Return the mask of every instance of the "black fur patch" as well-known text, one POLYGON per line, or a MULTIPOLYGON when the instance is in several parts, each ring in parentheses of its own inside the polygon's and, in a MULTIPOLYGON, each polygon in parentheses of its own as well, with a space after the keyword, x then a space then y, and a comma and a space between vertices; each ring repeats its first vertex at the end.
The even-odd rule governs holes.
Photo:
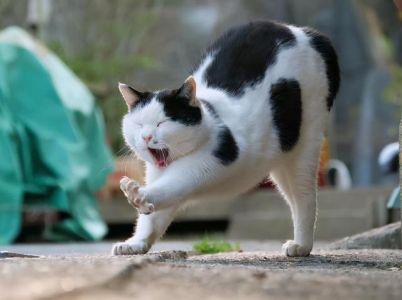
POLYGON ((310 28, 303 28, 303 31, 311 38, 310 43, 313 48, 321 55, 325 63, 326 67, 326 73, 329 85, 329 93, 327 97, 327 107, 329 111, 332 106, 340 85, 340 71, 338 63, 337 55, 333 47, 329 38, 315 30, 310 28))
POLYGON ((218 136, 218 142, 217 146, 213 151, 213 155, 218 159, 220 163, 226 166, 230 164, 236 160, 239 154, 239 150, 236 142, 230 130, 224 123, 216 111, 214 107, 211 103, 204 100, 201 100, 202 103, 215 119, 217 123, 217 126, 221 126, 218 136))
POLYGON ((155 97, 155 94, 151 92, 143 92, 142 94, 141 92, 141 97, 137 102, 133 109, 130 111, 134 111, 140 109, 144 107, 148 104, 149 104, 153 97, 155 97))
POLYGON ((202 119, 201 109, 198 107, 190 106, 190 98, 178 94, 172 90, 166 90, 159 92, 156 98, 159 102, 163 104, 165 114, 173 121, 181 123, 187 126, 192 126, 200 124, 202 119))
POLYGON ((302 118, 302 112, 301 91, 300 86, 298 81, 293 79, 286 79, 282 78, 272 85, 270 91, 270 101, 274 125, 278 132, 281 150, 284 151, 289 151, 297 144, 299 137, 302 118))
POLYGON ((209 87, 222 89, 234 97, 242 95, 245 87, 252 86, 260 82, 263 78, 268 67, 275 63, 279 49, 292 46, 296 44, 296 39, 290 29, 284 25, 278 23, 267 21, 255 21, 231 29, 221 36, 207 51, 207 53, 216 53, 214 59, 205 72, 204 77, 209 87))
POLYGON ((217 147, 213 151, 213 155, 218 159, 220 163, 226 166, 234 162, 238 158, 239 150, 236 142, 230 130, 227 126, 223 126, 218 136, 218 143, 217 147))
POLYGON ((213 117, 221 122, 222 122, 218 114, 215 109, 211 103, 204 100, 200 100, 205 106, 210 113, 211 113, 213 117))

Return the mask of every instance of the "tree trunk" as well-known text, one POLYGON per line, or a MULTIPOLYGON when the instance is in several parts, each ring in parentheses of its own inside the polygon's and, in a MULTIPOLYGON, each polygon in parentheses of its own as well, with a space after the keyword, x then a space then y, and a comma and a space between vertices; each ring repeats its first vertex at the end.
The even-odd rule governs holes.
MULTIPOLYGON (((400 221, 402 224, 402 118, 399 125, 399 170, 400 184, 399 182, 400 188, 400 215, 400 221)), ((401 243, 400 247, 402 250, 402 225, 401 228, 401 243)))

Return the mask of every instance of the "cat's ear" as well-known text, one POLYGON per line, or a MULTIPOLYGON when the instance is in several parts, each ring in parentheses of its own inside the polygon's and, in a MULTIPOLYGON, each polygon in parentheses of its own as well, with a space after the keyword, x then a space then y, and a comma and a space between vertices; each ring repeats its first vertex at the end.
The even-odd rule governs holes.
POLYGON ((190 105, 193 106, 200 106, 200 104, 197 98, 196 97, 196 84, 195 80, 193 76, 189 76, 191 77, 188 77, 182 86, 177 92, 178 95, 184 96, 190 100, 190 105))
POLYGON ((131 87, 130 86, 119 82, 119 89, 128 107, 129 111, 134 108, 138 101, 143 97, 143 93, 140 92, 131 87))

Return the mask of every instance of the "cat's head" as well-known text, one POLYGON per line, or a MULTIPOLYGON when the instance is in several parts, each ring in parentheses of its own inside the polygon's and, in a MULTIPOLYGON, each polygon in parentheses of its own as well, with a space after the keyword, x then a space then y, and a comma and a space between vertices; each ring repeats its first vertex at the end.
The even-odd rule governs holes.
POLYGON ((122 126, 123 134, 127 144, 133 149, 140 158, 162 168, 167 166, 173 161, 179 157, 184 156, 198 147, 202 142, 203 137, 202 134, 203 131, 201 103, 196 98, 196 84, 193 77, 189 77, 182 86, 181 88, 174 90, 165 90, 153 92, 140 92, 125 84, 119 84, 119 89, 128 107, 129 113, 124 117, 122 126))

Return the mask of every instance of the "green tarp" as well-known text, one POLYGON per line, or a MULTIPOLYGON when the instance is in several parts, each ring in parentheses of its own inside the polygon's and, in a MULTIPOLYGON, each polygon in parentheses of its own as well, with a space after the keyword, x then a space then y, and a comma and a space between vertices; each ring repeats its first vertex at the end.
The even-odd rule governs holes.
POLYGON ((50 209, 65 212, 70 216, 48 228, 44 233, 46 238, 52 240, 99 240, 106 234, 107 228, 98 211, 93 193, 103 185, 108 174, 112 171, 110 151, 105 143, 103 117, 96 105, 93 96, 77 77, 54 55, 24 31, 13 26, 0 32, 0 244, 11 243, 17 236, 21 228, 23 210, 50 209))

